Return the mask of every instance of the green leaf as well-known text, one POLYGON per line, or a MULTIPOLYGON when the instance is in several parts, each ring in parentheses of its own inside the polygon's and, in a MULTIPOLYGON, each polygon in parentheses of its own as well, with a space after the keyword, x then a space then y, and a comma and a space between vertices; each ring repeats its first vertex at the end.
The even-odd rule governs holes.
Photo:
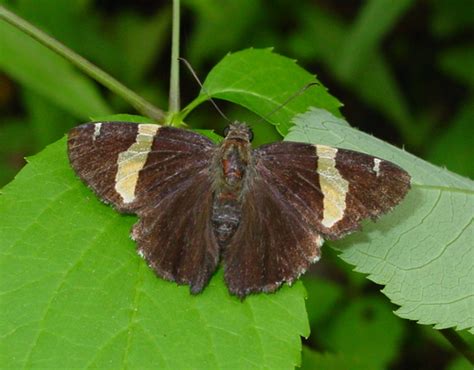
POLYGON ((35 152, 32 148, 35 141, 28 123, 25 119, 21 119, 17 117, 2 117, 0 120, 0 188, 12 180, 17 172, 26 164, 24 158, 26 154, 32 154, 35 152))
POLYGON ((405 200, 390 213, 384 216, 376 223, 366 222, 363 231, 332 244, 342 251, 341 258, 355 266, 357 271, 369 274, 368 279, 385 286, 382 292, 400 307, 396 312, 401 317, 417 321, 422 324, 434 324, 436 329, 454 327, 459 330, 467 328, 474 334, 474 270, 471 265, 474 258, 474 225, 473 221, 474 197, 474 182, 426 162, 406 152, 340 123, 341 120, 322 110, 314 109, 295 118, 295 126, 285 139, 291 140, 325 144, 368 153, 397 163, 412 175, 412 188, 405 200))
POLYGON ((332 370, 367 370, 364 364, 357 362, 357 359, 348 358, 345 354, 341 353, 335 354, 327 352, 328 353, 320 353, 312 350, 304 345, 302 355, 302 363, 301 370, 329 369, 332 370))
POLYGON ((187 6, 196 13, 196 18, 194 30, 189 36, 187 51, 187 58, 192 61, 195 68, 200 66, 204 61, 212 58, 216 59, 222 56, 222 50, 231 50, 243 38, 249 33, 254 31, 253 26, 257 23, 259 18, 264 10, 261 5, 261 1, 253 0, 242 0, 238 1, 230 0, 222 0, 217 3, 213 0, 184 0, 183 5, 187 6))
POLYGON ((225 56, 211 71, 204 82, 204 90, 196 100, 188 106, 187 110, 211 97, 224 99, 241 105, 263 117, 270 122, 277 125, 278 131, 285 136, 291 126, 290 120, 296 114, 304 111, 311 106, 320 107, 339 115, 338 109, 341 105, 338 100, 331 96, 322 85, 316 80, 314 76, 297 65, 295 61, 274 53, 269 49, 248 49, 225 56), (307 84, 317 81, 318 85, 312 87, 286 104, 287 100, 303 89, 307 84), (278 108, 274 113, 271 112, 278 108))
POLYGON ((469 44, 445 50, 440 57, 439 63, 442 69, 448 74, 452 76, 462 83, 467 85, 472 89, 474 86, 474 76, 472 72, 472 68, 474 64, 474 44, 469 44))
POLYGON ((372 55, 378 47, 386 33, 392 29, 398 20, 414 2, 413 0, 400 0, 396 1, 388 0, 370 0, 365 3, 355 21, 354 25, 348 30, 343 44, 339 46, 340 53, 335 68, 338 72, 347 79, 357 71, 363 63, 370 64, 372 55))
POLYGON ((359 369, 370 370, 385 369, 390 362, 396 357, 400 346, 404 327, 402 321, 393 315, 388 304, 374 297, 353 300, 347 305, 343 306, 342 310, 332 309, 332 316, 320 325, 320 329, 315 328, 314 333, 317 337, 318 346, 322 346, 332 351, 324 354, 310 350, 306 347, 303 348, 302 369, 359 369))
POLYGON ((0 37, 1 41, 0 64, 0 69, 29 88, 78 118, 86 118, 88 114, 101 115, 110 114, 110 109, 101 97, 93 82, 86 78, 60 57, 28 36, 4 21, 0 19, 0 37))
POLYGON ((29 130, 31 130, 31 135, 34 139, 34 149, 33 153, 42 149, 47 145, 63 136, 65 132, 74 126, 77 122, 72 116, 40 95, 25 87, 22 92, 23 98, 23 103, 28 111, 29 130))
POLYGON ((414 124, 405 98, 389 65, 380 52, 371 49, 365 57, 371 62, 363 64, 352 74, 343 74, 335 67, 340 63, 342 51, 340 45, 344 42, 349 29, 345 22, 336 15, 317 7, 299 7, 300 16, 302 21, 289 40, 290 46, 295 55, 301 55, 305 60, 312 61, 316 60, 324 64, 339 82, 351 90, 364 101, 389 117, 401 132, 405 141, 419 145, 424 137, 422 127, 414 124), (413 132, 420 129, 420 132, 413 132))
POLYGON ((94 122, 105 121, 103 122, 110 121, 122 122, 145 123, 153 123, 152 119, 148 117, 138 115, 126 114, 112 114, 110 115, 100 116, 96 116, 90 117, 90 121, 96 121, 94 122))
POLYGON ((384 369, 395 358, 400 346, 403 332, 403 325, 402 320, 393 315, 391 309, 387 303, 375 298, 366 298, 351 301, 335 318, 333 325, 325 332, 323 340, 326 345, 325 347, 338 352, 343 353, 345 357, 353 359, 355 363, 363 364, 365 369, 384 369))
POLYGON ((474 161, 471 159, 474 158, 474 148, 472 144, 472 139, 474 136, 474 98, 470 98, 466 103, 453 118, 449 123, 445 131, 440 133, 434 137, 428 148, 428 159, 441 166, 445 166, 450 170, 454 171, 474 179, 474 161))
POLYGON ((329 317, 333 311, 335 305, 341 298, 343 294, 342 288, 337 284, 326 280, 314 278, 310 276, 305 276, 303 279, 304 285, 307 291, 308 299, 307 297, 306 305, 309 322, 312 329, 318 330, 317 325, 329 317))
POLYGON ((468 32, 473 29, 473 18, 471 10, 472 6, 472 0, 431 0, 432 7, 430 19, 432 31, 435 35, 445 38, 452 37, 455 33, 468 32))
POLYGON ((162 52, 168 44, 171 16, 170 7, 165 7, 155 14, 151 16, 142 17, 134 13, 125 13, 116 18, 117 35, 116 39, 118 44, 117 51, 121 56, 121 58, 114 58, 119 60, 123 66, 122 71, 122 75, 129 81, 137 81, 141 79, 152 66, 157 59, 158 54, 162 52))
POLYGON ((301 281, 292 287, 285 286, 275 294, 262 294, 249 297, 242 302, 228 293, 220 270, 201 295, 192 296, 187 288, 158 278, 135 251, 135 244, 129 238, 130 227, 137 221, 136 217, 121 215, 102 203, 76 177, 67 160, 65 138, 33 157, 12 183, 4 188, 0 197, 0 213, 2 217, 0 228, 0 293, 2 298, 0 302, 0 362, 4 368, 143 368, 178 369, 191 367, 197 369, 292 369, 299 363, 301 347, 300 335, 308 336, 309 331, 304 304, 304 290, 301 281))
POLYGON ((463 357, 459 357, 450 363, 446 369, 447 370, 472 370, 472 364, 465 358, 463 357))

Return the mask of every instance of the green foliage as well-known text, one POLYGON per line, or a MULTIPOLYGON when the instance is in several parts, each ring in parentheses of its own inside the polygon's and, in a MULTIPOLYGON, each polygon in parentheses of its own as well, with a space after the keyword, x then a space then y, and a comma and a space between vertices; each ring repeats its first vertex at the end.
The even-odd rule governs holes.
POLYGON ((365 364, 359 363, 355 360, 348 357, 343 354, 333 354, 329 352, 324 353, 316 352, 305 346, 304 345, 302 355, 303 361, 302 370, 326 369, 337 370, 345 370, 349 369, 354 370, 366 370, 365 364))
POLYGON ((331 321, 331 314, 335 308, 336 305, 341 298, 343 293, 340 286, 332 282, 321 279, 316 279, 304 276, 303 281, 308 294, 308 298, 306 302, 307 309, 310 326, 316 328, 320 325, 322 325, 325 320, 331 321))
POLYGON ((474 136, 474 100, 471 100, 461 107, 457 115, 452 118, 448 129, 440 133, 434 140, 428 151, 427 155, 428 159, 437 164, 441 165, 470 177, 474 179, 474 162, 469 154, 473 149, 472 140, 474 136))
POLYGON ((383 369, 393 360, 398 352, 403 330, 403 325, 393 314, 389 305, 381 299, 370 297, 354 300, 338 312, 338 319, 333 322, 325 332, 325 336, 319 338, 322 343, 334 353, 343 354, 344 358, 350 359, 352 363, 363 365, 365 369, 383 369))
POLYGON ((276 54, 269 50, 248 49, 228 55, 218 64, 210 72, 203 85, 205 91, 189 105, 192 107, 211 97, 221 98, 241 105, 258 114, 277 126, 278 131, 285 136, 290 126, 290 121, 293 116, 311 106, 321 107, 336 114, 341 104, 327 92, 325 88, 309 73, 297 65, 294 60, 276 54), (308 84, 318 82, 297 99, 296 98, 282 106, 288 100, 308 84))
POLYGON ((252 25, 258 21, 261 11, 263 11, 261 2, 253 0, 221 0, 217 6, 215 0, 184 0, 183 3, 189 7, 196 15, 197 22, 186 53, 188 58, 192 61, 195 68, 200 66, 206 58, 212 57, 217 59, 221 57, 223 50, 232 50, 233 46, 244 35, 252 32, 252 25), (228 21, 232 19, 236 21, 228 21), (225 28, 225 32, 221 31, 225 28), (211 44, 208 40, 212 40, 211 44))
POLYGON ((377 46, 386 34, 406 11, 408 7, 415 2, 412 0, 400 0, 395 2, 390 0, 370 0, 365 3, 354 23, 351 30, 345 38, 337 64, 335 68, 343 78, 348 79, 361 68, 362 64, 368 62, 368 57, 377 46))
POLYGON ((357 49, 351 49, 358 54, 354 56, 345 54, 345 58, 349 57, 359 64, 359 68, 353 71, 353 67, 345 64, 340 54, 345 50, 335 46, 346 43, 348 39, 355 38, 363 45, 365 41, 366 49, 371 45, 371 41, 363 39, 364 34, 376 38, 376 36, 370 34, 371 29, 352 36, 355 31, 348 26, 336 15, 328 12, 322 8, 313 7, 307 8, 301 7, 301 21, 298 32, 291 35, 289 41, 290 50, 306 60, 317 60, 331 70, 336 78, 348 89, 352 91, 363 101, 384 113, 400 131, 405 142, 412 143, 422 138, 419 131, 421 127, 412 124, 412 118, 407 104, 396 79, 382 54, 376 48, 368 49, 365 54, 359 55, 357 49), (345 73, 344 70, 349 70, 354 73, 345 73))
POLYGON ((474 259, 474 227, 472 213, 474 206, 474 183, 468 179, 434 166, 404 151, 393 147, 373 137, 348 127, 343 120, 337 118, 322 110, 314 109, 296 117, 294 126, 286 140, 320 143, 368 153, 391 161, 398 164, 412 175, 412 188, 407 197, 393 212, 383 217, 376 223, 366 223, 363 233, 357 233, 332 244, 342 251, 341 256, 344 260, 356 266, 357 271, 369 274, 369 278, 379 284, 385 285, 383 292, 395 303, 401 306, 396 312, 399 316, 427 324, 434 324, 438 328, 456 327, 460 329, 470 329, 474 334, 474 313, 471 308, 474 304, 474 271, 471 264, 474 259))
POLYGON ((110 114, 110 109, 104 101, 91 81, 76 71, 60 57, 4 21, 0 20, 0 38, 2 42, 0 57, 0 68, 29 88, 77 117, 84 119, 89 115, 99 115, 110 114))
POLYGON ((143 368, 153 364, 158 368, 185 368, 191 364, 196 368, 246 368, 291 369, 299 362, 300 338, 309 334, 304 305, 304 290, 301 283, 283 289, 277 294, 251 296, 243 302, 229 295, 220 272, 212 279, 209 287, 199 296, 189 295, 189 289, 157 278, 135 251, 135 244, 127 237, 136 217, 122 216, 98 200, 76 177, 67 160, 64 138, 29 160, 30 164, 3 191, 0 201, 0 210, 3 220, 0 230, 1 249, 0 266, 1 272, 0 330, 3 334, 0 343, 1 364, 10 368, 43 368, 60 366, 66 368, 106 367, 113 368, 143 368))
MULTIPOLYGON (((0 272, 0 313, 0 363, 5 367, 146 367, 152 364, 164 368, 193 365, 197 368, 292 368, 299 360, 300 335, 308 336, 308 320, 312 333, 302 351, 302 368, 343 369, 397 368, 415 358, 428 368, 472 369, 466 360, 455 356, 451 345, 430 327, 417 326, 388 313, 393 309, 382 295, 374 299, 374 284, 351 270, 347 261, 384 287, 384 293, 399 306, 397 314, 420 323, 472 328, 472 273, 468 271, 472 244, 472 183, 379 142, 331 119, 332 123, 312 121, 302 126, 318 126, 317 131, 297 127, 288 135, 379 154, 385 158, 399 161, 417 180, 405 203, 376 223, 366 223, 362 232, 332 246, 341 251, 341 260, 325 245, 323 260, 304 279, 308 297, 304 312, 302 283, 272 295, 253 296, 243 303, 228 297, 219 271, 201 296, 190 297, 187 289, 157 279, 137 256, 127 233, 137 218, 121 216, 102 204, 78 181, 67 164, 64 139, 32 158, 29 164, 0 195, 0 272), (377 346, 372 355, 357 356, 377 346), (439 365, 435 355, 448 357, 439 365)), ((277 51, 302 61, 346 103, 344 113, 351 123, 406 145, 408 150, 466 176, 474 176, 472 133, 472 44, 467 37, 474 28, 470 0, 436 0, 425 2, 373 0, 362 5, 301 1, 291 7, 284 1, 234 1, 182 0, 185 18, 193 21, 184 27, 182 53, 200 73, 230 50, 275 46, 277 51)), ((77 121, 119 119, 143 122, 148 118, 110 113, 131 111, 122 99, 106 93, 56 55, 0 20, 0 70, 10 78, 0 77, 0 186, 10 181, 23 162, 21 157, 33 154, 64 135, 77 121)), ((0 0, 12 9, 134 89, 151 101, 166 105, 170 4, 141 6, 139 2, 118 6, 86 0, 0 0)), ((251 114, 220 103, 230 118, 251 121, 258 144, 278 140, 291 126, 291 118, 315 105, 339 116, 340 103, 320 85, 313 87, 274 114, 270 112, 314 78, 291 60, 268 50, 251 49, 228 54, 205 79, 209 95, 245 106, 273 124, 268 125, 251 114)), ((225 123, 207 103, 187 117, 186 124, 217 141, 219 136, 203 128, 220 130, 225 123)), ((208 98, 203 93, 190 104, 184 115, 208 98)), ((194 82, 183 89, 186 100, 197 87, 194 82)), ((472 334, 466 330, 460 334, 472 346, 472 334)))

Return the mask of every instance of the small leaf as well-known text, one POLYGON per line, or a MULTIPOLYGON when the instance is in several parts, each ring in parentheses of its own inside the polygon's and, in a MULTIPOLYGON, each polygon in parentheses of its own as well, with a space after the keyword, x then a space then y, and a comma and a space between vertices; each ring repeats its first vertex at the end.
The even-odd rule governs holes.
POLYGON ((311 106, 320 107, 339 115, 338 109, 341 105, 338 100, 330 95, 314 76, 297 65, 295 61, 274 53, 268 49, 248 49, 228 55, 211 70, 204 83, 204 90, 194 103, 207 100, 209 96, 224 99, 241 105, 263 117, 277 126, 278 131, 285 136, 291 126, 290 120, 296 114, 304 111, 311 106), (313 86, 300 95, 287 102, 287 100, 303 89, 306 85, 315 81, 319 85, 313 86), (274 113, 271 112, 278 108, 274 113))
POLYGON ((467 177, 474 178, 474 161, 471 159, 474 158, 474 147, 472 144, 472 138, 474 138, 474 98, 466 102, 446 126, 445 130, 434 137, 429 146, 427 155, 429 160, 441 166, 445 166, 450 170, 455 171, 467 177))
POLYGON ((317 369, 344 370, 350 369, 351 370, 367 370, 364 363, 357 362, 357 359, 352 359, 342 353, 335 354, 327 352, 323 353, 317 352, 304 345, 302 355, 302 363, 301 370, 313 370, 317 369))
POLYGON ((111 121, 120 122, 146 123, 153 123, 152 119, 148 117, 138 115, 126 114, 112 114, 110 115, 100 116, 96 116, 90 117, 90 121, 95 122, 101 122, 99 121, 108 122, 113 122, 111 121))
POLYGON ((439 63, 442 69, 448 74, 457 79, 460 83, 465 84, 472 88, 474 87, 474 77, 472 71, 472 67, 474 64, 474 44, 468 44, 466 45, 460 46, 446 50, 440 57, 439 63))
POLYGON ((406 141, 411 140, 416 145, 425 137, 421 134, 413 134, 413 130, 417 129, 420 125, 414 125, 410 112, 409 106, 395 77, 383 55, 375 49, 370 50, 368 55, 362 56, 371 62, 359 66, 355 73, 343 74, 336 67, 341 61, 341 55, 343 51, 340 46, 346 41, 346 37, 349 31, 345 21, 336 15, 319 7, 310 6, 298 8, 302 22, 290 38, 290 47, 296 55, 301 55, 304 59, 312 62, 317 61, 321 63, 345 86, 352 91, 361 99, 371 106, 379 110, 395 123, 406 141))
POLYGON ((313 109, 295 118, 295 125, 286 140, 320 143, 368 153, 397 163, 412 175, 412 187, 405 200, 390 213, 384 216, 376 223, 367 222, 362 230, 332 245, 342 251, 341 258, 355 266, 357 271, 369 274, 368 278, 379 284, 386 285, 382 292, 400 307, 396 312, 401 317, 417 321, 422 324, 434 324, 437 329, 454 327, 459 330, 467 328, 474 334, 474 270, 471 265, 474 258, 474 225, 473 221, 474 197, 474 184, 471 180, 435 166, 371 136, 337 123, 338 119, 319 109, 313 109))
POLYGON ((333 325, 325 333, 323 340, 326 345, 325 347, 337 352, 343 353, 345 357, 352 359, 357 363, 364 364, 364 369, 384 369, 396 356, 398 352, 402 337, 403 331, 403 321, 393 315, 391 309, 387 303, 375 298, 363 298, 365 299, 354 300, 343 309, 334 319, 333 325))
POLYGON ((0 333, 0 362, 4 368, 142 368, 179 369, 187 368, 202 369, 293 369, 299 362, 301 347, 300 336, 308 336, 309 332, 304 303, 304 289, 300 281, 292 287, 285 286, 278 293, 250 296, 242 302, 228 293, 220 270, 201 295, 192 296, 187 288, 158 278, 135 251, 136 245, 129 237, 130 228, 137 221, 137 217, 121 215, 99 201, 74 174, 67 160, 64 138, 33 157, 12 183, 4 188, 0 197, 0 213, 3 219, 0 228, 0 296, 0 333))
POLYGON ((110 109, 101 97, 93 82, 86 78, 60 57, 28 36, 4 21, 0 19, 0 38, 2 42, 0 56, 0 68, 15 79, 77 117, 86 118, 86 113, 98 115, 110 114, 110 109))
POLYGON ((312 329, 316 329, 318 324, 329 316, 334 308, 335 305, 343 295, 343 289, 337 284, 326 280, 314 278, 310 276, 303 278, 304 285, 307 291, 308 296, 306 304, 309 322, 312 329))
POLYGON ((373 54, 377 49, 386 33, 393 29, 394 25, 414 2, 413 0, 401 0, 397 1, 387 0, 368 0, 361 9, 354 23, 347 33, 343 44, 339 46, 340 54, 335 68, 345 79, 349 79, 352 74, 353 76, 363 63, 371 64, 373 54))
POLYGON ((215 60, 222 56, 222 51, 231 49, 250 32, 254 32, 253 28, 264 10, 260 1, 250 0, 239 0, 241 1, 227 0, 221 1, 217 4, 214 0, 184 0, 183 4, 191 9, 196 15, 195 25, 192 33, 188 36, 187 45, 187 57, 192 61, 195 68, 200 67, 205 60, 211 59, 215 60))
POLYGON ((42 149, 47 145, 63 136, 65 132, 76 124, 76 120, 69 114, 49 100, 27 88, 22 89, 23 103, 28 112, 29 130, 31 130, 31 135, 34 139, 34 148, 31 152, 34 153, 42 149))
POLYGON ((170 7, 165 7, 155 14, 144 16, 140 16, 135 13, 126 12, 115 18, 117 31, 117 36, 115 40, 117 43, 117 52, 121 54, 121 58, 114 58, 119 60, 123 66, 122 71, 126 81, 139 81, 152 66, 157 59, 159 54, 165 51, 168 44, 171 15, 170 7))

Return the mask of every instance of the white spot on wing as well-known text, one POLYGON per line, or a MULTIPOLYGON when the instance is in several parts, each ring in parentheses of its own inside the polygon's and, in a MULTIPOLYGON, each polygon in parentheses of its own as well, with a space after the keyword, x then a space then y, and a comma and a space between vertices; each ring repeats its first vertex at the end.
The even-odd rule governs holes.
POLYGON ((115 179, 115 189, 121 196, 123 200, 123 203, 132 203, 135 199, 135 191, 138 180, 139 173, 145 164, 153 142, 153 140, 160 126, 151 124, 140 124, 138 127, 138 132, 135 143, 133 143, 126 151, 119 153, 117 164, 118 164, 118 168, 115 179))
POLYGON ((380 166, 381 160, 377 158, 374 158, 374 163, 373 170, 376 174, 377 178, 380 174, 380 166))
POLYGON ((321 248, 324 242, 324 240, 321 235, 317 234, 316 234, 314 238, 313 242, 316 246, 316 252, 314 256, 311 256, 310 261, 312 263, 318 262, 320 260, 321 256, 320 248, 321 248))
POLYGON ((97 122, 99 123, 95 123, 94 127, 93 140, 93 141, 97 140, 95 139, 100 136, 102 124, 101 122, 97 122))
POLYGON ((342 219, 346 208, 346 196, 349 189, 349 185, 348 181, 344 179, 336 167, 336 156, 338 149, 322 145, 315 145, 318 158, 318 164, 317 171, 319 175, 321 190, 323 194, 323 218, 321 222, 323 226, 329 228, 342 219))
POLYGON ((144 259, 145 259, 145 255, 143 251, 144 250, 138 249, 137 252, 140 257, 144 259))

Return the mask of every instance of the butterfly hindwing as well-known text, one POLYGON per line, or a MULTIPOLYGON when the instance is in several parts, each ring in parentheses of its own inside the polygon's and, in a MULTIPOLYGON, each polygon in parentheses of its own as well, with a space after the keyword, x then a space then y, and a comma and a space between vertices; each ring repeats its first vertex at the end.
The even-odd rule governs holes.
POLYGON ((250 293, 263 292, 273 292, 284 282, 291 283, 296 279, 313 263, 319 259, 323 239, 316 231, 300 220, 300 214, 286 200, 276 187, 268 185, 262 177, 257 174, 250 182, 248 191, 245 195, 242 206, 242 219, 238 229, 225 250, 223 255, 226 283, 231 293, 243 298, 250 293))
POLYGON ((165 279, 189 285, 192 293, 199 293, 207 283, 215 270, 219 261, 219 248, 210 221, 212 205, 212 183, 208 168, 203 168, 199 172, 191 174, 188 179, 182 181, 176 186, 175 190, 160 198, 159 202, 139 211, 140 221, 133 227, 132 238, 137 241, 139 252, 148 262, 158 275, 165 279))

